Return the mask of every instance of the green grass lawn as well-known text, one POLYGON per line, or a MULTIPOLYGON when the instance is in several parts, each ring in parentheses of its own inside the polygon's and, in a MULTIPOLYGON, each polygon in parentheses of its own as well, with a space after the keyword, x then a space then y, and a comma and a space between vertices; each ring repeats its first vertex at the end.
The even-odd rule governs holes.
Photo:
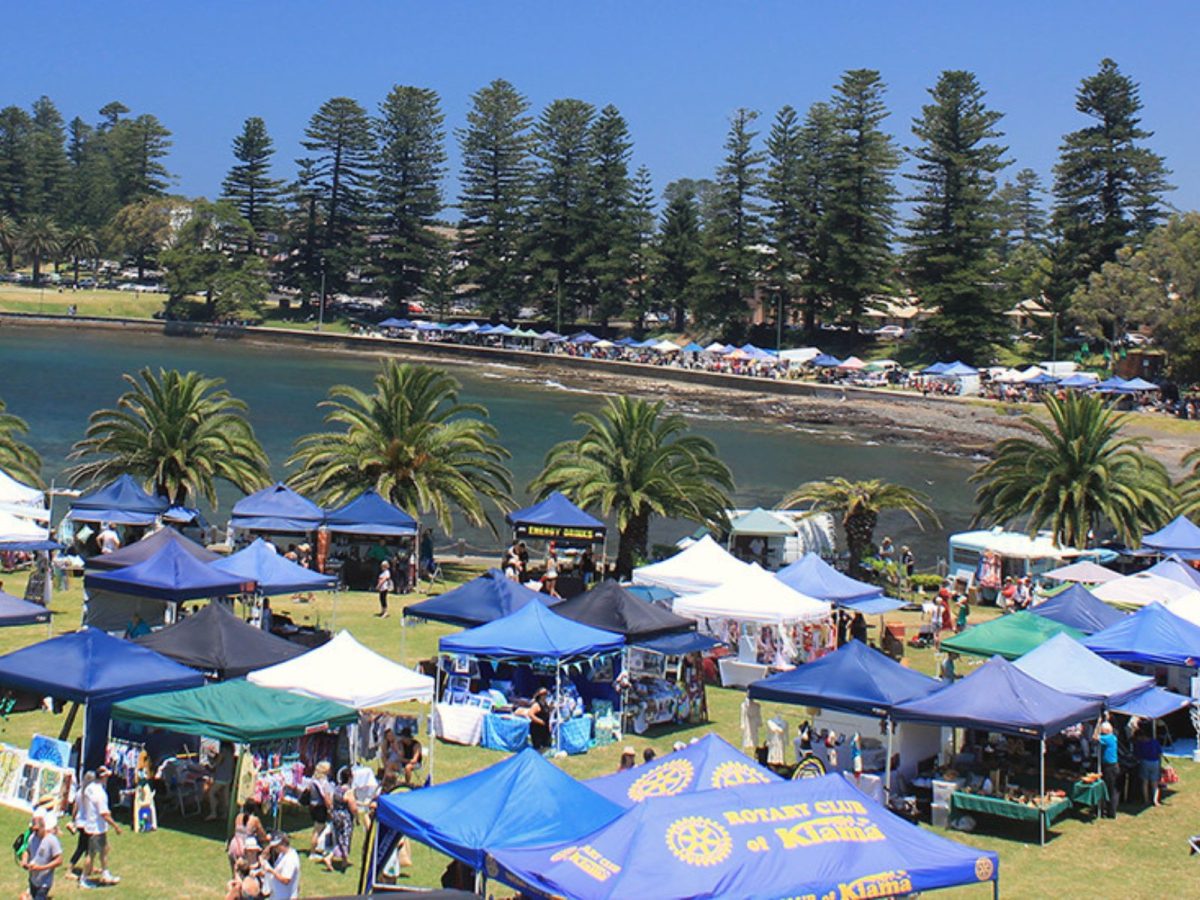
MULTIPOLYGON (((1176 764, 1182 780, 1164 807, 1124 814, 1115 822, 1092 823, 1070 817, 1057 823, 1046 848, 1037 847, 1036 833, 987 821, 979 834, 944 833, 949 838, 1000 853, 1003 897, 1060 897, 1120 895, 1131 899, 1186 896, 1195 880, 1199 863, 1188 858, 1185 837, 1200 830, 1200 777, 1189 762, 1176 764)), ((131 898, 219 896, 227 875, 221 826, 195 818, 182 819, 160 802, 160 830, 139 836, 127 831, 112 839, 112 869, 123 878, 119 894, 131 898)), ((365 645, 410 665, 433 654, 438 638, 454 629, 432 624, 402 626, 399 618, 376 619, 374 596, 365 592, 323 596, 311 606, 278 597, 274 607, 301 622, 351 630, 365 645)), ((709 688, 710 724, 671 729, 627 740, 640 751, 649 745, 664 755, 673 742, 715 731, 737 744, 741 691, 709 688)), ((504 758, 486 749, 437 744, 434 765, 438 782, 470 773, 504 758)), ((303 862, 303 892, 308 897, 354 893, 359 869, 357 863, 345 874, 329 874, 312 862, 303 862)), ((63 717, 40 712, 15 714, 3 723, 2 741, 26 745, 33 733, 58 734, 63 717)), ((621 745, 613 745, 561 761, 564 771, 584 779, 616 770, 621 745)), ((447 859, 419 844, 413 848, 414 866, 403 881, 413 885, 436 885, 447 859)), ((77 581, 68 592, 55 596, 53 633, 72 630, 78 624, 81 595, 77 581)), ((7 652, 46 638, 47 626, 0 629, 0 652, 7 652)), ((22 872, 12 864, 0 869, 0 893, 14 897, 24 882, 22 872)), ((25 822, 23 813, 0 807, 0 835, 15 835, 25 822)), ((300 850, 308 847, 307 820, 297 814, 284 819, 300 850)), ((908 663, 919 671, 932 672, 935 664, 932 650, 909 650, 908 663)), ((793 724, 808 715, 804 709, 764 703, 766 716, 781 713, 793 724)), ((946 896, 986 898, 990 888, 980 885, 946 892, 946 896)), ((476 573, 448 565, 448 584, 435 587, 433 594, 476 573)), ((24 586, 24 575, 3 576, 7 591, 19 593, 24 586)), ((888 618, 916 625, 916 614, 900 613, 888 618)), ((60 877, 57 895, 75 890, 72 883, 60 877)), ((69 854, 75 840, 69 834, 62 841, 69 854)), ((991 611, 979 611, 972 620, 988 619, 991 611)), ((356 855, 364 834, 355 831, 356 855)), ((424 595, 411 595, 403 600, 412 603, 424 595)))
POLYGON ((4 283, 0 288, 0 311, 65 315, 71 305, 75 305, 79 315, 127 318, 151 318, 155 312, 161 311, 165 298, 163 294, 130 292, 113 290, 72 290, 67 286, 48 285, 43 288, 25 287, 4 283))

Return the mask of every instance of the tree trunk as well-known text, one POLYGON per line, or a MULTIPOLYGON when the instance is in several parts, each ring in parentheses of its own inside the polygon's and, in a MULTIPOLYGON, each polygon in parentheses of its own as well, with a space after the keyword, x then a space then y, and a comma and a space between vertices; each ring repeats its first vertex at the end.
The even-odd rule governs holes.
POLYGON ((32 270, 33 284, 36 285, 40 282, 40 264, 41 262, 39 253, 34 252, 32 259, 32 270))
POLYGON ((851 577, 859 578, 859 571, 862 560, 871 553, 873 546, 873 538, 878 516, 877 512, 872 511, 861 511, 846 515, 842 521, 846 535, 849 558, 849 573, 851 577))
POLYGON ((78 256, 73 257, 73 287, 78 290, 79 282, 80 260, 78 256))
POLYGON ((618 578, 626 579, 631 578, 635 555, 645 558, 647 554, 649 513, 641 513, 631 517, 627 525, 620 533, 616 565, 618 578))

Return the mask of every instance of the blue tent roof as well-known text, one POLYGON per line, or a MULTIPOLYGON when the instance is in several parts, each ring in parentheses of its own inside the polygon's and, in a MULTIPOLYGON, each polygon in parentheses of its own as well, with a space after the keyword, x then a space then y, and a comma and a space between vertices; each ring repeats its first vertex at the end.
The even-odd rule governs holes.
POLYGON ((1062 379, 1059 383, 1060 387, 1072 388, 1086 388, 1091 387, 1097 383, 1097 379, 1093 376, 1082 373, 1076 373, 1062 379))
POLYGON ((628 346, 636 344, 638 342, 630 336, 624 336, 612 342, 618 346, 628 346))
POLYGON ((203 563, 213 562, 221 557, 169 527, 164 527, 135 542, 128 544, 109 554, 101 554, 87 559, 87 567, 89 571, 121 569, 144 561, 154 556, 167 544, 175 544, 203 563))
POLYGON ((384 795, 379 798, 377 820, 382 828, 399 831, 477 869, 483 868, 485 849, 540 845, 557 840, 572 840, 594 831, 618 816, 622 808, 600 796, 543 758, 537 751, 528 748, 492 766, 459 779, 417 791, 384 795))
POLYGON ((650 603, 670 603, 677 596, 672 590, 659 586, 627 584, 622 586, 632 595, 650 603))
POLYGON ((936 835, 906 821, 869 799, 839 774, 816 779, 753 785, 693 793, 639 804, 585 838, 573 837, 547 846, 493 850, 488 852, 487 869, 499 880, 532 897, 568 897, 601 900, 622 897, 871 897, 896 896, 997 879, 998 856, 936 835))
POLYGON ((1159 603, 1151 603, 1106 629, 1086 639, 1084 645, 1102 657, 1114 661, 1193 667, 1200 664, 1200 626, 1172 613, 1159 603))
POLYGON ((685 345, 682 349, 683 352, 692 353, 697 353, 704 352, 706 348, 693 341, 685 345))
POLYGON ((1048 373, 1042 372, 1032 378, 1026 380, 1023 384, 1039 386, 1043 385, 1058 384, 1060 380, 1056 377, 1048 373))
POLYGON ((721 642, 712 637, 692 631, 665 635, 648 639, 631 641, 633 645, 641 649, 650 650, 668 656, 676 656, 694 652, 702 652, 721 645, 721 642))
POLYGON ((1122 392, 1125 388, 1126 380, 1117 376, 1113 376, 1109 378, 1094 384, 1092 389, 1101 393, 1109 393, 1122 392))
POLYGON ((9 626, 17 626, 45 622, 50 618, 50 611, 38 604, 26 601, 4 592, 0 590, 0 627, 9 626))
POLYGON ((209 564, 211 568, 227 576, 256 584, 258 594, 271 595, 318 590, 334 590, 338 581, 333 575, 325 575, 306 568, 282 556, 261 537, 248 546, 228 557, 209 564))
POLYGON ((790 587, 808 596, 833 603, 879 597, 883 591, 877 586, 856 580, 838 571, 815 553, 809 552, 802 558, 777 572, 776 577, 790 587))
POLYGON ((444 653, 461 654, 486 657, 547 658, 559 659, 618 650, 624 645, 623 636, 578 623, 557 615, 541 603, 528 603, 520 609, 505 617, 458 634, 440 638, 439 649, 444 653))
POLYGON ((405 318, 390 317, 378 323, 380 327, 384 328, 405 329, 413 328, 413 323, 409 320, 405 318))
POLYGON ((634 768, 588 780, 586 784, 600 795, 623 807, 631 807, 645 800, 754 784, 763 784, 783 781, 778 775, 758 763, 718 735, 710 733, 684 748, 634 768))
POLYGON ((801 666, 752 683, 748 689, 751 698, 834 709, 873 716, 883 716, 899 703, 926 695, 942 687, 942 683, 898 664, 883 654, 858 641, 850 641, 833 653, 801 666))
POLYGON ((326 514, 326 525, 331 532, 377 536, 399 536, 416 534, 417 522, 411 515, 387 501, 372 488, 345 505, 326 514))
POLYGON ((467 627, 471 627, 502 619, 533 601, 549 607, 563 600, 530 589, 506 577, 499 570, 493 569, 480 576, 448 592, 405 608, 404 615, 467 627))
POLYGON ((1152 678, 1134 674, 1102 658, 1065 634, 1059 634, 1023 656, 1014 663, 1017 668, 1044 684, 1061 692, 1104 701, 1111 707, 1114 701, 1119 701, 1152 687, 1154 683, 1152 678))
POLYGON ((545 499, 534 505, 511 512, 506 516, 506 522, 528 537, 535 538, 543 537, 552 538, 592 540, 598 537, 602 540, 605 525, 602 521, 580 509, 560 492, 554 491, 545 499))
POLYGON ((997 655, 964 678, 926 696, 897 705, 891 713, 895 719, 971 728, 1043 738, 1057 733, 1067 726, 1093 717, 1103 708, 1100 702, 1062 693, 1047 686, 997 655))
POLYGON ((840 366, 841 362, 836 356, 822 353, 811 360, 809 363, 815 367, 827 368, 840 366))
POLYGON ((1126 618, 1126 614, 1103 602, 1080 584, 1074 582, 1072 585, 1041 604, 1030 609, 1034 614, 1074 628, 1087 634, 1096 633, 1126 618))
POLYGON ((230 526, 238 528, 263 531, 292 532, 305 532, 317 529, 324 521, 324 513, 321 508, 282 483, 277 483, 243 498, 234 505, 231 512, 230 526))
POLYGON ((1155 391, 1160 390, 1159 386, 1140 377, 1136 377, 1125 382, 1123 389, 1127 391, 1155 391))
POLYGON ((569 343, 576 344, 589 344, 596 343, 602 339, 586 331, 571 336, 568 340, 569 343))
POLYGON ((68 517, 76 521, 95 522, 108 522, 127 525, 149 525, 170 506, 168 499, 148 494, 132 476, 124 474, 108 484, 90 493, 77 498, 72 502, 68 517))
POLYGON ((1200 590, 1200 571, 1188 565, 1176 554, 1167 557, 1145 571, 1163 577, 1193 589, 1200 590))
POLYGON ((1175 553, 1186 559, 1200 559, 1200 527, 1181 514, 1158 531, 1145 535, 1142 539, 1142 546, 1165 553, 1175 553))
POLYGON ((58 636, 0 657, 0 684, 67 701, 110 701, 139 695, 199 686, 204 683, 203 675, 150 650, 127 641, 112 637, 99 629, 87 628, 79 631, 58 636))
POLYGON ((414 328, 420 331, 436 331, 445 330, 446 326, 441 323, 426 321, 414 322, 414 328))
POLYGON ((948 363, 938 361, 928 366, 919 373, 925 375, 934 375, 943 373, 950 364, 948 363))
POLYGON ((165 543, 157 553, 139 563, 119 569, 85 574, 85 588, 89 590, 102 589, 122 594, 175 602, 240 593, 253 588, 248 579, 223 573, 200 561, 177 543, 165 543))
POLYGON ((1162 718, 1194 702, 1192 698, 1156 687, 1152 687, 1115 703, 1112 708, 1117 712, 1146 719, 1162 718))
POLYGON ((939 374, 944 376, 957 377, 973 375, 977 375, 979 370, 960 361, 956 361, 947 365, 939 374))

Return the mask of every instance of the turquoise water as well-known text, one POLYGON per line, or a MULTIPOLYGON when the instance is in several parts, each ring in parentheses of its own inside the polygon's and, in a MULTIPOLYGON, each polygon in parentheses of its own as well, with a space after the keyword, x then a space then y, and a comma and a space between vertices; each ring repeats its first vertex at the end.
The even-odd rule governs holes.
MULTIPOLYGON (((31 426, 31 441, 43 455, 47 479, 61 473, 72 443, 80 438, 94 409, 112 405, 125 387, 121 375, 144 366, 192 369, 226 379, 226 387, 249 404, 251 419, 279 477, 286 475, 283 464, 298 436, 322 426, 318 404, 332 384, 347 383, 367 388, 379 360, 289 347, 271 348, 210 339, 44 329, 11 328, 0 330, 0 397, 31 426)), ((971 490, 965 482, 974 466, 968 461, 915 449, 866 445, 838 429, 807 430, 723 418, 718 408, 710 418, 692 418, 694 428, 713 440, 737 479, 736 501, 740 506, 775 505, 789 489, 804 481, 834 475, 856 478, 881 477, 918 487, 932 496, 945 528, 921 533, 903 517, 884 517, 879 532, 911 544, 922 566, 945 554, 945 533, 963 529, 970 515, 971 490)), ((576 434, 571 418, 577 411, 598 409, 602 397, 553 385, 521 383, 507 377, 504 370, 484 372, 468 364, 449 367, 463 385, 463 399, 485 405, 513 457, 509 464, 521 496, 552 444, 576 434)), ((479 548, 494 549, 495 543, 488 533, 461 527, 455 534, 479 548)), ((684 523, 663 523, 654 530, 654 540, 672 539, 692 529, 684 523)), ((233 491, 221 495, 222 511, 238 498, 233 491)))

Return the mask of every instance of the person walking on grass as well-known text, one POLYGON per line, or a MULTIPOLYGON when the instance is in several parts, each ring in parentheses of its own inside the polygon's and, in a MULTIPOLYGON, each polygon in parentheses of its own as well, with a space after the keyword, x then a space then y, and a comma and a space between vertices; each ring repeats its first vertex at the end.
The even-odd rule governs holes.
POLYGON ((381 618, 388 618, 388 594, 395 589, 388 560, 380 562, 380 569, 376 583, 376 588, 379 598, 380 610, 377 616, 381 618))
POLYGON ((30 900, 48 900, 53 885, 54 871, 62 864, 63 858, 62 848, 56 833, 56 818, 40 810, 33 812, 32 823, 32 833, 28 843, 20 858, 20 864, 28 874, 28 890, 21 896, 30 900))
POLYGON ((88 858, 79 885, 84 888, 118 884, 121 880, 109 872, 108 832, 110 828, 119 835, 122 831, 111 815, 108 799, 107 782, 111 772, 107 767, 101 766, 92 776, 92 780, 85 789, 83 798, 85 830, 88 836, 88 858), (99 861, 99 872, 97 872, 97 861, 99 861))

